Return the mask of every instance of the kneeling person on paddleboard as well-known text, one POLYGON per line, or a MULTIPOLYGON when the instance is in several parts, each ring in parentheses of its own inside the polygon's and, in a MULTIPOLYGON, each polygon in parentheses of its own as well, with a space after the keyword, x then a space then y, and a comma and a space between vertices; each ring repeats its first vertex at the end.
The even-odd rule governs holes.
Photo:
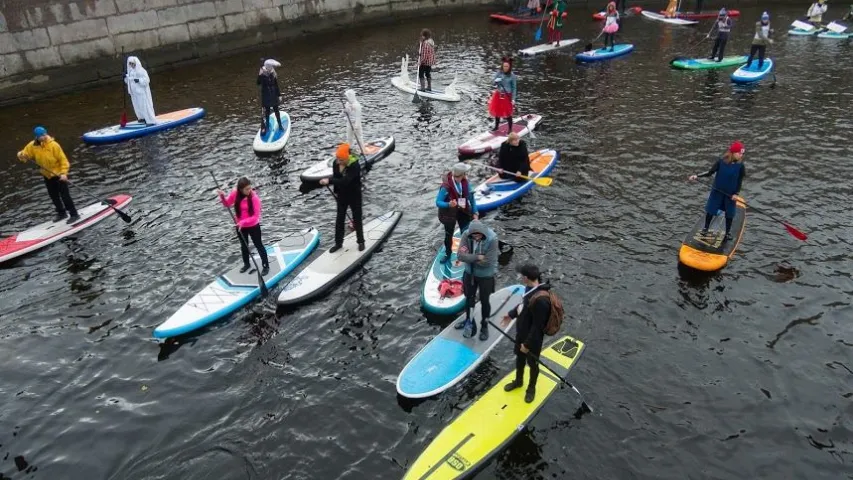
POLYGON ((335 227, 335 245, 328 251, 333 253, 341 249, 343 245, 344 235, 344 230, 347 208, 352 211, 352 222, 357 235, 358 250, 362 252, 365 248, 365 242, 362 224, 362 213, 361 166, 356 155, 351 154, 349 144, 343 142, 336 151, 336 161, 333 165, 333 177, 320 180, 320 184, 326 186, 330 184, 334 185, 334 190, 337 206, 337 211, 335 227))
POLYGON ((745 150, 743 143, 735 140, 722 158, 717 160, 709 171, 688 177, 690 181, 694 181, 698 178, 715 175, 713 186, 705 207, 706 215, 704 227, 700 234, 707 235, 710 223, 719 210, 724 210, 726 230, 725 235, 725 242, 732 239, 730 231, 736 212, 736 204, 745 174, 745 167, 743 163, 743 157, 745 150))
POLYGON ((240 273, 244 273, 250 269, 250 256, 247 246, 250 237, 261 258, 262 264, 261 276, 269 274, 269 261, 266 249, 263 243, 260 225, 262 207, 260 198, 254 191, 249 180, 243 177, 238 180, 236 188, 226 197, 222 191, 218 191, 222 203, 227 207, 233 206, 236 214, 238 232, 244 240, 241 244, 241 251, 243 263, 240 273))
POLYGON ((467 229, 471 221, 478 219, 478 212, 473 192, 470 188, 466 173, 471 168, 467 164, 459 162, 455 164, 450 171, 444 177, 436 199, 435 204, 438 209, 438 217, 445 229, 444 243, 446 255, 442 261, 446 263, 450 260, 452 252, 452 240, 457 223, 462 233, 467 229))
POLYGON ((465 271, 463 275, 463 288, 466 298, 466 318, 455 325, 456 329, 465 329, 463 335, 466 339, 473 337, 477 331, 476 323, 471 319, 471 311, 475 305, 475 299, 478 289, 481 309, 480 341, 488 340, 488 321, 491 315, 490 295, 495 291, 495 276, 498 265, 499 243, 495 232, 478 220, 474 220, 461 237, 457 257, 459 261, 465 263, 465 271))
POLYGON ((44 127, 39 126, 34 129, 35 139, 27 144, 17 155, 18 160, 22 162, 33 161, 41 168, 40 172, 44 178, 44 183, 57 212, 54 222, 65 220, 70 215, 66 224, 72 224, 78 221, 80 217, 75 207, 68 188, 68 175, 70 168, 70 164, 60 145, 49 135, 44 127))
POLYGON ((763 67, 766 50, 766 46, 773 43, 773 40, 769 38, 773 31, 770 26, 770 17, 767 12, 763 12, 760 21, 756 22, 755 35, 751 47, 749 57, 747 63, 747 69, 751 66, 754 57, 757 52, 759 59, 758 68, 760 71, 763 67))
POLYGON ((529 153, 526 142, 522 140, 517 133, 513 132, 508 137, 507 141, 502 144, 498 156, 498 167, 506 172, 499 172, 500 179, 511 179, 517 182, 527 182, 528 180, 512 174, 513 172, 521 175, 528 176, 530 171, 529 157, 529 153))
POLYGON ((526 363, 529 368, 530 377, 525 396, 525 403, 531 403, 535 398, 535 388, 539 373, 539 365, 538 360, 542 348, 545 332, 551 313, 552 308, 549 283, 541 283, 541 272, 537 266, 530 264, 519 267, 520 279, 526 290, 522 304, 502 319, 501 326, 505 328, 509 323, 511 318, 516 318, 516 338, 517 342, 514 347, 514 352, 516 356, 516 378, 504 387, 505 391, 509 392, 524 386, 524 367, 526 363))

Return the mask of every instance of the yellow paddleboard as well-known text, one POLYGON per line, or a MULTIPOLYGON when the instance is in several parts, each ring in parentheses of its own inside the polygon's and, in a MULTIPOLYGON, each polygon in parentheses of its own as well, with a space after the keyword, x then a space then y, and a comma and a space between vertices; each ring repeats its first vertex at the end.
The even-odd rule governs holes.
MULTIPOLYGON (((522 431, 553 393, 560 390, 561 382, 547 369, 540 367, 540 373, 536 386, 536 395, 534 401, 528 404, 524 399, 529 372, 525 371, 525 386, 510 392, 504 392, 504 385, 515 379, 515 370, 508 374, 445 428, 438 435, 411 466, 403 480, 438 480, 463 478, 478 469, 509 442, 511 438, 522 431)), ((542 352, 540 359, 563 378, 580 357, 584 348, 584 343, 569 336, 564 336, 542 352)))

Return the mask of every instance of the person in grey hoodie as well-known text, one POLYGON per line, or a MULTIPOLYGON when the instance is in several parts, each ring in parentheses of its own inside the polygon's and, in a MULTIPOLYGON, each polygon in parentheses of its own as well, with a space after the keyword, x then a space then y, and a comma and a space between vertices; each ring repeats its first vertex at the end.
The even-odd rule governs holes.
POLYGON ((456 323, 455 328, 460 329, 465 329, 463 336, 468 339, 478 333, 476 324, 471 318, 471 311, 475 305, 475 297, 478 291, 481 308, 481 324, 479 340, 483 341, 488 340, 488 320, 491 315, 490 295, 495 291, 495 276, 498 265, 499 245, 497 234, 478 220, 473 220, 466 231, 461 236, 457 257, 459 261, 465 263, 465 271, 463 277, 463 287, 467 302, 465 319, 456 323))

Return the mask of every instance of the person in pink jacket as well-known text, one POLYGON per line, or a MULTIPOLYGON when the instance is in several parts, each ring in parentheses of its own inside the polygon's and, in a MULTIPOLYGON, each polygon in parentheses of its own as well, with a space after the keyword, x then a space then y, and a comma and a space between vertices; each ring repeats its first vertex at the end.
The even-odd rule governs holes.
POLYGON ((262 207, 260 198, 253 190, 251 183, 247 178, 243 177, 238 180, 236 188, 226 197, 222 191, 218 191, 222 203, 227 207, 234 206, 237 222, 237 230, 244 240, 241 244, 242 259, 244 264, 239 273, 244 273, 250 269, 250 259, 247 245, 250 236, 262 260, 262 267, 261 276, 269 274, 269 262, 267 253, 262 241, 260 224, 262 207))

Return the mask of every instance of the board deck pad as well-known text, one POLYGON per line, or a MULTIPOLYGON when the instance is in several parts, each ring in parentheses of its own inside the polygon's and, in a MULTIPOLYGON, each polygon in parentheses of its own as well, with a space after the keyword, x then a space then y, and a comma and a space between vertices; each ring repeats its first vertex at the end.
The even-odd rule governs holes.
MULTIPOLYGON (((402 370, 397 381, 397 390, 401 395, 411 398, 423 398, 435 395, 451 387, 463 379, 486 358, 490 351, 504 338, 491 325, 488 340, 480 341, 478 337, 482 317, 479 301, 472 310, 472 317, 478 326, 478 334, 471 338, 463 338, 464 329, 455 329, 455 323, 465 318, 464 313, 450 324, 412 358, 402 370)), ((489 297, 492 308, 492 322, 497 323, 511 310, 522 302, 525 289, 520 285, 514 285, 498 290, 489 297)), ((506 329, 512 328, 514 321, 506 329)))
POLYGON ((629 54, 634 50, 634 44, 617 44, 612 48, 615 49, 611 52, 609 48, 602 48, 578 53, 576 56, 577 61, 584 62, 591 62, 607 60, 629 54))
POLYGON ((201 118, 205 115, 205 109, 197 107, 160 114, 155 117, 156 125, 149 125, 141 124, 137 121, 127 123, 125 127, 121 127, 121 125, 116 125, 85 133, 82 138, 84 142, 92 144, 102 144, 118 142, 151 134, 183 125, 197 120, 201 118))
POLYGON ((715 271, 725 266, 738 247, 745 228, 745 204, 738 202, 731 228, 732 240, 725 242, 725 214, 721 210, 713 218, 707 234, 703 235, 701 231, 704 226, 704 213, 686 236, 679 253, 679 261, 692 268, 705 271, 715 271))
MULTIPOLYGON (((497 174, 475 187, 474 196, 478 211, 483 212, 493 210, 509 203, 521 197, 535 187, 532 180, 517 182, 511 179, 506 180, 502 179, 497 174)), ((529 154, 529 158, 531 170, 529 176, 533 178, 545 177, 550 174, 559 160, 559 152, 549 149, 542 149, 529 154)))
POLYGON ((581 39, 573 38, 559 41, 557 46, 551 42, 541 44, 531 47, 519 50, 519 53, 523 55, 530 55, 530 56, 555 50, 567 47, 579 42, 581 39))
MULTIPOLYGON (((0 240, 0 263, 10 260, 47 246, 95 224, 116 212, 104 202, 98 202, 77 210, 81 219, 71 225, 67 224, 65 220, 58 222, 44 222, 28 229, 0 240)), ((121 194, 109 198, 115 202, 114 207, 121 209, 131 202, 132 196, 121 194)))
POLYGON ((419 97, 452 102, 457 102, 462 99, 455 88, 456 78, 445 89, 435 88, 426 91, 420 90, 420 86, 417 82, 417 78, 413 79, 409 76, 408 66, 409 62, 409 57, 407 53, 401 60, 401 70, 399 74, 391 79, 392 84, 397 88, 407 93, 413 94, 417 93, 419 97))
MULTIPOLYGON (((242 259, 224 274, 218 276, 209 284, 191 298, 168 319, 156 328, 153 334, 155 338, 167 338, 188 333, 214 322, 239 309, 260 295, 257 271, 252 263, 249 270, 243 273, 239 271, 242 267, 242 259)), ((297 232, 293 232, 284 236, 280 241, 272 245, 266 246, 269 260, 269 273, 262 278, 267 288, 272 288, 307 258, 319 242, 319 233, 314 227, 297 232)), ((260 256, 255 251, 252 255, 260 268, 260 256)))
MULTIPOLYGON (((482 133, 464 143, 458 147, 458 152, 460 156, 472 156, 490 152, 500 147, 501 144, 507 140, 509 132, 509 128, 507 122, 501 122, 497 130, 482 133)), ((516 133, 520 136, 525 136, 542 121, 542 116, 534 114, 529 114, 524 116, 513 118, 513 126, 512 131, 516 133)))
MULTIPOLYGON (((395 141, 394 137, 381 138, 368 142, 364 145, 365 153, 364 158, 361 162, 363 168, 367 165, 372 165, 390 155, 395 150, 395 141)), ((322 179, 333 177, 333 171, 332 166, 335 161, 334 155, 329 159, 317 162, 301 173, 300 178, 303 182, 317 182, 322 179)), ((354 147, 351 152, 357 154, 358 148, 354 147)))
MULTIPOLYGON (((430 480, 467 478, 474 472, 478 471, 495 455, 508 446, 511 439, 523 431, 555 392, 561 391, 562 382, 555 374, 564 379, 582 356, 585 346, 583 342, 570 336, 562 336, 541 352, 540 358, 553 372, 541 367, 536 387, 536 395, 532 403, 524 402, 526 386, 506 393, 503 386, 516 378, 514 368, 466 409, 439 433, 411 465, 403 480, 430 480)), ((525 380, 529 379, 529 367, 525 366, 525 380)))
POLYGON ((364 223, 363 230, 365 241, 365 251, 358 251, 356 233, 352 232, 344 237, 343 245, 341 249, 331 254, 328 249, 300 272, 298 276, 286 285, 278 298, 278 305, 292 305, 309 300, 323 293, 366 261, 370 256, 392 232, 402 214, 397 211, 391 211, 364 223))
POLYGON ((439 315, 450 315, 458 313, 465 306, 465 295, 461 294, 455 297, 446 297, 442 298, 438 289, 441 282, 446 279, 461 281, 465 270, 464 263, 457 264, 457 253, 461 237, 461 232, 457 226, 452 241, 452 251, 450 261, 442 262, 446 252, 445 246, 442 244, 433 262, 424 282, 422 293, 422 304, 425 310, 439 315))

